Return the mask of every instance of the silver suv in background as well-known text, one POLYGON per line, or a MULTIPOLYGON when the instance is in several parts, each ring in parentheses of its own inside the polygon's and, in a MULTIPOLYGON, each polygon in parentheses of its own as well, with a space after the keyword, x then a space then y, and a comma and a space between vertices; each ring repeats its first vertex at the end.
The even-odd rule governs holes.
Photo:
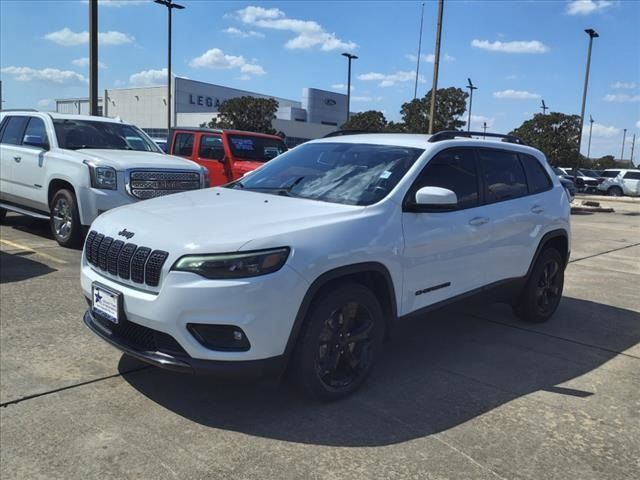
POLYGON ((110 118, 27 111, 0 112, 0 221, 8 210, 50 221, 51 232, 61 246, 77 246, 81 244, 85 226, 90 225, 97 216, 110 209, 137 201, 182 191, 203 188, 208 178, 206 170, 195 163, 181 158, 165 155, 149 137, 137 127, 110 118))
POLYGON ((624 195, 633 196, 640 196, 640 170, 636 169, 607 169, 602 173, 603 181, 598 186, 598 191, 603 192, 611 196, 620 196, 624 195))

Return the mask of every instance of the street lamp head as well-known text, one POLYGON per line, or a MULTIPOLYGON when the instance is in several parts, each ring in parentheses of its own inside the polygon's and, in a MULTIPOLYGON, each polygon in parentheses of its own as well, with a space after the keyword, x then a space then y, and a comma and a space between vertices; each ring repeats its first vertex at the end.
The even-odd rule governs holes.
POLYGON ((593 29, 585 29, 585 32, 592 38, 598 38, 599 36, 599 34, 593 29))
POLYGON ((173 3, 172 4, 172 0, 154 0, 154 4, 155 3, 165 6, 170 9, 184 9, 185 7, 181 5, 173 3))
POLYGON ((348 53, 342 53, 341 55, 346 57, 352 60, 358 59, 358 56, 348 53))

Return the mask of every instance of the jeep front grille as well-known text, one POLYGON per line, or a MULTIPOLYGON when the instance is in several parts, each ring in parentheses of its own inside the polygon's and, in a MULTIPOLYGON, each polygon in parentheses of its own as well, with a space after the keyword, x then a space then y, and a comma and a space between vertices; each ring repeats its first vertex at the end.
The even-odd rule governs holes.
POLYGON ((141 284, 145 284, 154 287, 158 286, 162 268, 169 254, 161 250, 152 250, 151 248, 130 243, 125 243, 121 240, 115 240, 111 237, 107 237, 92 230, 87 237, 85 244, 85 255, 88 262, 96 268, 107 272, 112 275, 141 284))
POLYGON ((175 193, 201 188, 201 175, 196 172, 170 171, 156 171, 141 170, 130 172, 128 178, 128 190, 129 194, 138 199, 148 199, 175 193))

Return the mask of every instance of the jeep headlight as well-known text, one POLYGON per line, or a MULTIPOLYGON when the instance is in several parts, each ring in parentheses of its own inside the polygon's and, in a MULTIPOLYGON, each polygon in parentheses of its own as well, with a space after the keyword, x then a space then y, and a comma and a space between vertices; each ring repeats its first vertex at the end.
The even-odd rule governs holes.
POLYGON ((254 277, 275 272, 282 268, 291 250, 287 247, 273 249, 249 252, 242 252, 223 254, 187 255, 182 257, 173 265, 172 270, 196 273, 208 279, 226 279, 254 277))
POLYGON ((91 183, 92 188, 116 190, 117 188, 117 176, 116 171, 113 167, 98 166, 86 160, 84 162, 89 168, 91 183))

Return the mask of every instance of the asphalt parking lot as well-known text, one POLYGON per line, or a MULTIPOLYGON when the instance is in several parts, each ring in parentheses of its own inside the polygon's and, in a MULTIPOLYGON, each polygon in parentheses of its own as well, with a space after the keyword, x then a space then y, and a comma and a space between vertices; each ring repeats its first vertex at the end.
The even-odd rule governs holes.
POLYGON ((79 251, 60 248, 49 236, 46 223, 10 214, 0 229, 0 432, 1 478, 270 479, 397 479, 637 479, 640 471, 640 203, 619 204, 615 213, 574 214, 572 260, 566 273, 565 296, 555 317, 546 325, 528 325, 517 322, 505 305, 476 305, 410 321, 398 330, 368 384, 353 397, 334 404, 319 404, 306 400, 295 389, 266 382, 224 381, 183 376, 143 365, 120 354, 93 335, 81 323, 86 304, 79 287, 79 251))

